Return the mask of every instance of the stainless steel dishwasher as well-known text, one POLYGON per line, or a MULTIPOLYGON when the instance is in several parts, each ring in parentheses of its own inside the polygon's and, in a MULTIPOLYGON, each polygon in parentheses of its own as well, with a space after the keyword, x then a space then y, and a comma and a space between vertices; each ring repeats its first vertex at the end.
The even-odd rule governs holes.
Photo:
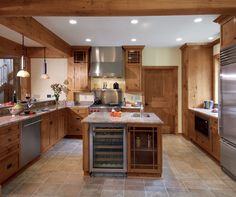
POLYGON ((26 120, 22 122, 21 135, 21 146, 20 163, 20 167, 22 167, 24 166, 39 156, 40 156, 40 149, 41 143, 40 134, 40 130, 41 126, 40 125, 41 119, 40 117, 36 117, 28 120, 26 120))

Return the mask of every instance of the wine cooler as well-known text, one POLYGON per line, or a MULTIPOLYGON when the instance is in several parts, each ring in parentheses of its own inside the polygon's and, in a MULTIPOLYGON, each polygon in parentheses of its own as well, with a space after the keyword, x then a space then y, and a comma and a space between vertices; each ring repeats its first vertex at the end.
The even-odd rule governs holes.
POLYGON ((121 125, 107 124, 95 124, 90 126, 90 172, 93 173, 99 172, 106 173, 112 172, 119 173, 126 173, 127 169, 126 144, 126 137, 125 126, 121 125))

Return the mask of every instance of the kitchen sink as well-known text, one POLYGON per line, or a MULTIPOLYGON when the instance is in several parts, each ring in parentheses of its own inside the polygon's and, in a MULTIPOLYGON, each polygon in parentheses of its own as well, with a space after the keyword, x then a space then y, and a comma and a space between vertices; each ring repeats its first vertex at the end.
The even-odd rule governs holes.
MULTIPOLYGON (((134 113, 133 112, 132 117, 139 117, 142 115, 139 113, 134 113)), ((144 113, 142 116, 143 117, 148 118, 146 117, 150 117, 151 116, 147 113, 144 113)))

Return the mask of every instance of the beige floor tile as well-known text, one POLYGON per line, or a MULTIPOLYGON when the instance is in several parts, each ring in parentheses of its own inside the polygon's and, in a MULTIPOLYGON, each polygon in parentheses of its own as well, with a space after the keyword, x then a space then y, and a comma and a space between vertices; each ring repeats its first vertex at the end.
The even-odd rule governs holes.
POLYGON ((145 191, 145 197, 169 197, 167 192, 165 191, 145 191))
POLYGON ((124 191, 122 190, 104 190, 106 189, 102 190, 101 197, 124 197, 124 191))
POLYGON ((183 184, 187 187, 185 188, 192 189, 208 189, 208 188, 207 184, 206 184, 200 180, 185 180, 187 181, 183 181, 183 184))
POLYGON ((195 189, 189 189, 189 193, 190 192, 192 197, 214 197, 214 194, 209 190, 195 189))
POLYGON ((18 186, 20 187, 15 188, 17 189, 13 191, 13 194, 22 195, 31 195, 42 185, 38 183, 24 183, 20 185, 18 186))
POLYGON ((226 189, 222 190, 211 190, 211 191, 215 196, 216 197, 235 197, 236 196, 236 192, 235 192, 231 189, 226 189))
POLYGON ((129 190, 125 190, 124 193, 124 197, 145 197, 145 191, 139 191, 129 190))
POLYGON ((80 186, 76 184, 65 184, 63 185, 62 185, 57 194, 60 196, 65 197, 77 197, 79 194, 81 190, 82 186, 80 186))
POLYGON ((47 184, 42 184, 34 193, 33 195, 42 196, 54 196, 56 195, 58 191, 61 186, 61 184, 51 184, 45 183, 47 184))
POLYGON ((102 192, 102 190, 100 189, 85 189, 83 188, 80 192, 78 196, 79 197, 100 197, 102 192))

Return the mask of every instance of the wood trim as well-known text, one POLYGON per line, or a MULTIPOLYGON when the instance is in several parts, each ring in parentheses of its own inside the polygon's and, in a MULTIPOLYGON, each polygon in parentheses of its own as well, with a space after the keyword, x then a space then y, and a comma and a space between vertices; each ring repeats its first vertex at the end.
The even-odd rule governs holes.
POLYGON ((0 57, 6 58, 7 57, 20 57, 22 54, 22 47, 21 45, 17 43, 7 39, 1 36, 0 37, 0 57))
MULTIPOLYGON (((71 49, 70 45, 63 40, 55 34, 49 30, 32 17, 1 17, 0 20, 0 24, 1 24, 19 33, 24 35, 29 38, 49 48, 51 48, 57 51, 63 55, 68 57, 71 53, 71 49)), ((40 7, 35 7, 39 10, 42 10, 37 8, 39 8, 40 7)))
POLYGON ((227 22, 233 18, 235 16, 231 15, 221 15, 213 21, 216 23, 218 23, 222 25, 223 24, 227 22))
POLYGON ((174 69, 178 70, 178 66, 177 65, 175 66, 147 66, 143 65, 142 68, 143 70, 152 69, 174 69))
MULTIPOLYGON (((44 56, 44 47, 27 47, 26 49, 27 53, 27 57, 32 58, 43 58, 44 56)), ((53 49, 49 48, 47 48, 46 51, 46 58, 65 58, 65 55, 64 55, 53 49)))
POLYGON ((124 49, 137 49, 135 50, 140 49, 144 49, 145 45, 125 45, 121 47, 124 49))
POLYGON ((236 11, 236 7, 235 0, 213 0, 209 1, 203 0, 179 0, 177 4, 176 1, 172 0, 148 0, 144 1, 130 0, 124 0, 120 1, 114 0, 94 0, 90 1, 66 0, 51 1, 33 0, 26 0, 28 1, 20 0, 1 0, 0 9, 0 15, 3 16, 140 16, 149 15, 147 16, 156 15, 178 15, 201 14, 234 14, 236 11))
POLYGON ((212 43, 210 42, 206 43, 186 43, 180 47, 180 50, 182 50, 186 48, 187 47, 201 47, 199 46, 204 47, 212 47, 212 43))
POLYGON ((220 44, 221 39, 219 38, 215 40, 210 44, 213 46, 217 44, 220 44))

